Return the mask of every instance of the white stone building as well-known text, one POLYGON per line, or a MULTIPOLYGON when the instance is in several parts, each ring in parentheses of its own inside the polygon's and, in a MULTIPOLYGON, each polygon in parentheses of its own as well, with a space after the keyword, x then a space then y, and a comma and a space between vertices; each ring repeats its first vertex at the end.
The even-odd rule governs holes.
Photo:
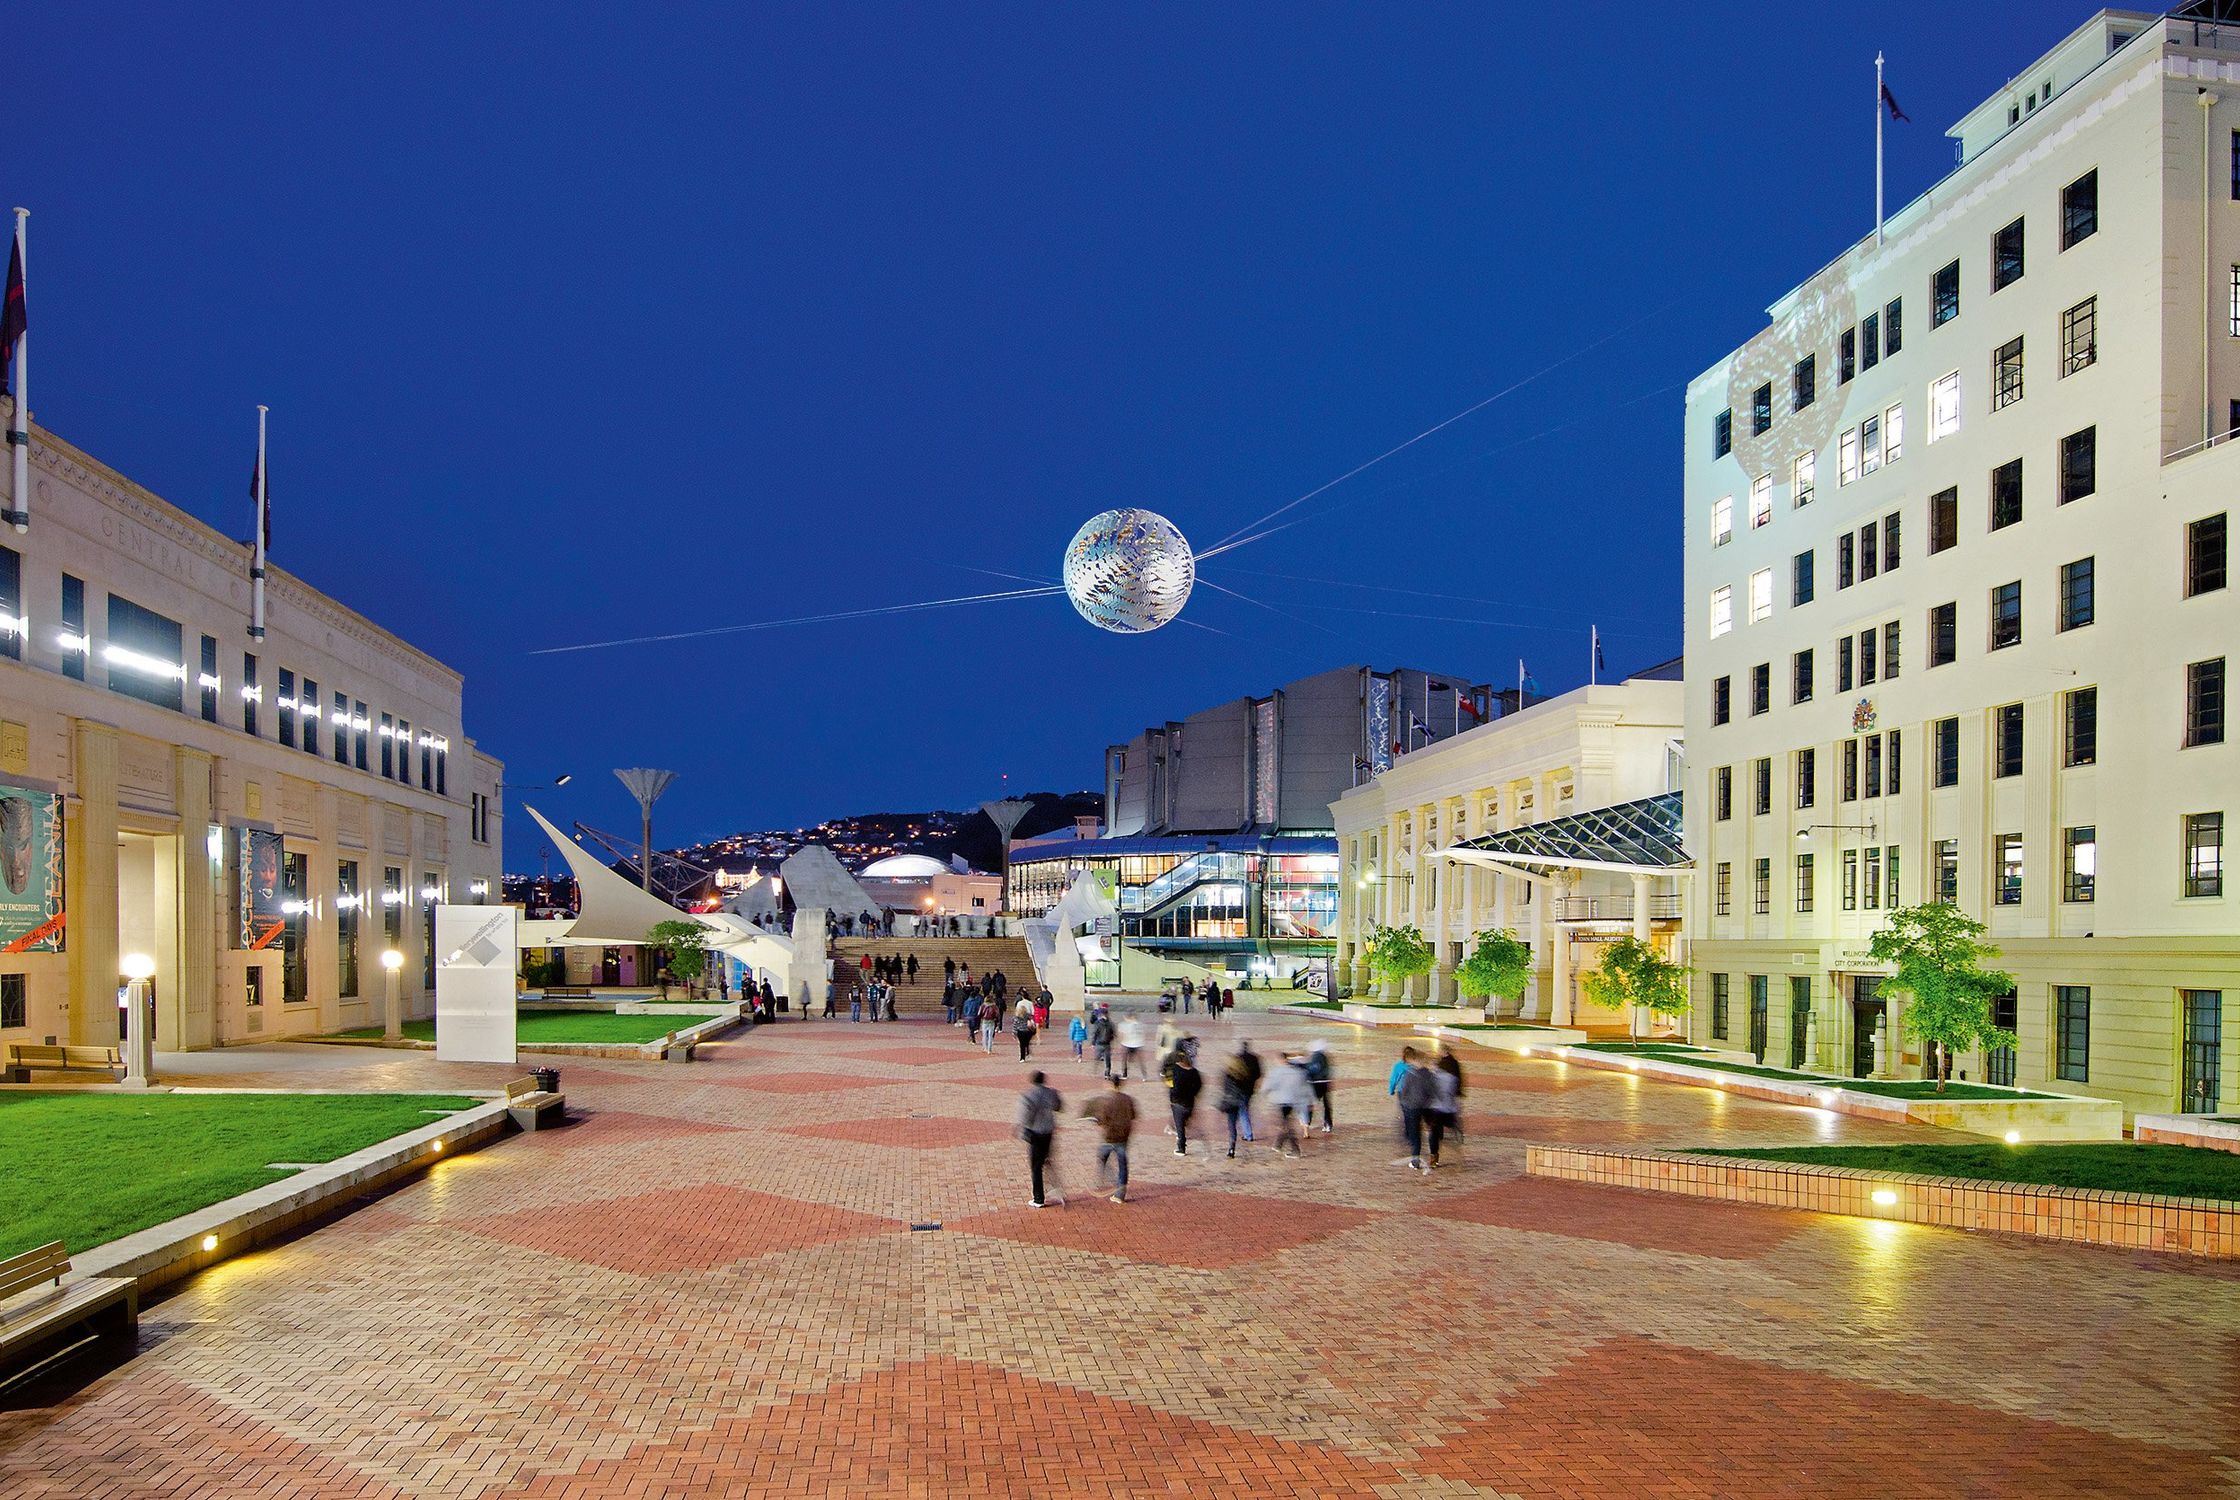
POLYGON ((0 1042, 114 1043, 119 1035, 119 968, 126 954, 152 958, 158 1048, 191 1048, 380 1023, 385 948, 401 951, 400 994, 406 1016, 432 1012, 431 910, 437 901, 496 901, 500 869, 499 763, 477 751, 462 729, 460 674, 281 570, 268 569, 268 635, 249 640, 248 550, 45 430, 31 430, 29 532, 0 529, 0 1042))
MULTIPOLYGON (((1592 961, 1583 945, 1639 930, 1670 945, 1678 941, 1680 871, 1642 874, 1521 840, 1500 855, 1458 847, 1527 831, 1593 836, 1594 814, 1672 793, 1678 787, 1683 689, 1674 663, 1619 683, 1582 687, 1405 755, 1331 804, 1341 855, 1337 969, 1341 990, 1361 996, 1375 988, 1364 957, 1367 934, 1377 925, 1415 925, 1432 943, 1436 966, 1403 997, 1437 1005, 1455 1004, 1454 974, 1480 931, 1508 930, 1533 946, 1538 967, 1521 1004, 1523 1016, 1564 1023, 1574 1019, 1578 970, 1592 961)), ((1621 1025, 1614 1012, 1581 1018, 1621 1025)))
POLYGON ((2000 1007, 2020 1046, 1958 1061, 1970 1078, 2119 1098, 2135 1109, 2232 1108, 2240 1085, 2220 1064, 2240 977, 2240 917, 2222 871, 2226 825, 2240 790, 2225 724, 2225 674, 2240 615, 2227 575, 2226 515, 2240 478, 2240 266, 2240 26, 2105 10, 1953 127, 1962 165, 1772 307, 1769 326, 1690 384, 1686 419, 1687 805, 1696 1037, 1846 1074, 1882 1071, 1919 1077, 1923 1064, 1864 949, 1889 908, 1944 898, 1988 923, 2018 988, 2000 1007))

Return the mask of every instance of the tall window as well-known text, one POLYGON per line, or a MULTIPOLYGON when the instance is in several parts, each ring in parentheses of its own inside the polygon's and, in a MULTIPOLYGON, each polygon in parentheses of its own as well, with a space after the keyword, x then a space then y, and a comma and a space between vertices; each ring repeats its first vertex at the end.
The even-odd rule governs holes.
POLYGON ((1838 549, 1837 586, 1839 590, 1848 588, 1854 583, 1856 567, 1856 543, 1853 534, 1846 532, 1838 538, 1838 549))
POLYGON ((1899 567, 1901 559, 1900 534, 1900 513, 1894 511, 1884 518, 1882 525, 1882 563, 1884 572, 1894 571, 1899 567))
POLYGON ((2018 703, 1999 706, 1994 711, 1994 776, 2000 778, 2019 776, 2023 771, 2024 748, 2024 706, 2018 703))
POLYGON ((1732 442, 1732 408, 1723 410, 1714 419, 1714 457, 1726 457, 1731 452, 1732 442))
POLYGON ((1864 738, 1864 793, 1867 798, 1877 798, 1883 795, 1883 741, 1881 735, 1871 735, 1864 738))
POLYGON ((2096 169, 2085 174, 2065 187, 2062 194, 2062 220, 2061 247, 2064 251, 2097 232, 2097 173, 2096 169))
POLYGON ((1732 862, 1720 862, 1715 866, 1714 915, 1727 917, 1731 912, 1732 862))
POLYGON ((1770 915, 1771 893, 1771 859, 1760 857, 1755 862, 1753 872, 1753 913, 1760 916, 1770 915))
POLYGON ((1751 524, 1753 529, 1769 524, 1773 515, 1772 492, 1773 483, 1772 474, 1766 473, 1753 480, 1751 490, 1751 524))
POLYGON ((1802 853, 1795 856, 1795 910, 1801 914, 1813 913, 1815 902, 1815 856, 1810 853, 1802 853))
POLYGON ((1883 457, 1885 463, 1895 463, 1902 457, 1904 420, 1902 404, 1895 404, 1885 409, 1883 416, 1883 457))
POLYGON ((1959 878, 1958 844, 1956 838, 1936 841, 1932 851, 1932 884, 1936 899, 1948 903, 1957 903, 1959 878))
POLYGON ((1878 524, 1870 520, 1859 532, 1859 575, 1862 580, 1875 578, 1879 570, 1878 524))
POLYGON ((1846 328, 1839 336, 1839 347, 1838 376, 1839 384, 1848 383, 1854 378, 1857 367, 1857 347, 1855 330, 1846 328))
POLYGON ((1862 370, 1874 368, 1880 360, 1880 328, 1878 314, 1868 313, 1859 326, 1860 345, 1859 354, 1859 365, 1862 370))
POLYGON ((1841 800, 1845 802, 1856 801, 1859 794, 1859 740, 1847 739, 1842 744, 1841 800))
POLYGON ((1992 289, 1995 293, 2023 277, 2025 267, 2024 244, 2024 221, 2019 218, 1995 233, 1992 240, 1992 289))
POLYGON ((2090 1019, 2090 988, 2083 986, 2056 986, 2054 990, 2056 1053, 2055 1075, 2062 1081, 2089 1082, 2090 1019))
POLYGON ((2240 337, 2240 264, 2234 264, 2231 269, 2228 324, 2230 334, 2234 337, 2240 337))
POLYGON ((1882 850, 1878 847, 1871 846, 1863 851, 1862 891, 1863 895, 1863 907, 1868 910, 1877 910, 1881 906, 1882 864, 1882 850))
POLYGON ((2094 619, 2094 558, 2087 557, 2062 566, 2060 573, 2060 586, 2058 630, 2066 631, 2090 625, 2094 619))
POLYGON ((2023 394, 2024 339, 2019 336, 1994 350, 1992 357, 1991 408, 1996 411, 2021 401, 2023 394))
POLYGON ((2222 895, 2222 812, 2186 814, 2184 821, 2185 865, 2183 875, 2183 894, 2187 897, 2216 897, 2222 895))
POLYGON ((1771 569, 1762 569, 1752 573, 1749 578, 1749 620, 1754 624, 1769 619, 1773 608, 1773 575, 1771 569))
POLYGON ((219 673, 218 644, 216 637, 205 635, 200 638, 199 670, 197 680, 200 691, 201 718, 206 722, 214 723, 218 722, 222 682, 219 673))
POLYGON ((1761 385, 1754 392, 1752 398, 1752 430, 1754 435, 1762 435, 1769 431, 1772 424, 1772 388, 1770 382, 1761 385))
POLYGON ((28 616, 23 604, 20 554, 10 548, 0 547, 0 658, 21 659, 24 636, 28 629, 28 616))
POLYGON ((1932 280, 1932 327, 1940 327, 1958 316, 1960 309, 1960 262, 1955 260, 1934 273, 1932 280))
POLYGON ((278 675, 276 704, 279 742, 283 747, 293 749, 296 745, 296 728, 298 709, 295 674, 291 669, 281 668, 278 675))
POLYGON ((1934 721, 1932 739, 1933 765, 1932 784, 1940 789, 1957 785, 1959 769, 1960 721, 1956 716, 1934 721))
POLYGON ((1846 693, 1852 689, 1855 679, 1855 646, 1853 638, 1848 634, 1838 638, 1837 671, 1837 691, 1846 693))
POLYGON ((2064 698, 2064 767, 2073 767, 2096 764, 2097 728, 2097 686, 2087 686, 2070 691, 2064 698))
POLYGON ((394 721, 392 715, 384 712, 380 717, 379 735, 381 742, 381 777, 394 779, 394 760, 396 748, 394 721))
POLYGON ((2060 449, 2060 503, 2066 503, 2089 496, 2096 491, 2096 427, 2089 427, 2063 437, 2060 449))
POLYGON ((1713 589, 1710 599, 1709 635, 1716 639, 1731 631, 1733 617, 1732 590, 1731 585, 1713 589))
POLYGON ((261 702, 261 690, 258 658, 253 654, 243 653, 243 684, 241 690, 243 709, 243 731, 253 737, 259 736, 259 709, 261 702))
POLYGON ((1883 458, 1880 417, 1869 417, 1860 426, 1860 473, 1873 473, 1881 467, 1883 458))
POLYGON ((1724 545, 1733 538, 1733 497, 1723 496, 1714 501, 1711 508, 1711 535, 1713 547, 1724 545))
POLYGON ((1753 761, 1753 816, 1762 816, 1770 814, 1772 801, 1772 763, 1770 757, 1763 757, 1753 761))
POLYGON ((2021 587, 2019 580, 1992 589, 1990 601, 1990 648, 1996 650, 2018 645, 2022 638, 2020 597, 2021 587))
POLYGON ((1855 848, 1842 851, 1841 870, 1841 906, 1844 911, 1855 911, 1858 906, 1858 852, 1855 848))
POLYGON ((2061 331, 2061 362, 2060 375, 2064 378, 2095 364, 2097 356, 2096 329, 2096 298, 2088 298, 2063 312, 2061 331))
POLYGON ((1994 901, 1998 905, 2019 905, 2022 899, 2024 871, 2022 838, 2018 833, 2005 833, 1994 835, 1993 853, 1996 881, 1994 901))
POLYGON ((1897 678, 1900 674, 1901 659, 1900 640, 1900 621, 1893 620, 1882 626, 1882 674, 1885 681, 1897 678))
POLYGON ((157 706, 180 711, 186 674, 181 624, 113 593, 108 596, 108 638, 105 648, 109 689, 157 706))
POLYGON ((1732 815, 1732 766, 1719 766, 1714 771, 1714 817, 1716 821, 1728 821, 1732 815))
POLYGON ((1814 555, 1811 549, 1795 555, 1793 560, 1792 599, 1793 606, 1799 606, 1811 602, 1814 596, 1814 555))
POLYGON ((1809 451, 1797 455, 1793 462, 1792 486, 1793 490, 1792 500, 1793 506, 1800 507, 1810 503, 1814 492, 1816 473, 1816 451, 1809 451))
POLYGON ((65 676, 80 681, 85 680, 87 661, 90 651, 83 580, 65 573, 62 578, 61 611, 61 664, 65 676))
POLYGON ((319 685, 315 680, 304 678, 299 699, 299 721, 303 750, 314 755, 319 754, 319 725, 322 714, 319 685))
POLYGON ((1728 1038, 1730 1009, 1729 976, 1723 973, 1710 974, 1711 1002, 1711 1034, 1714 1040, 1724 1040, 1728 1038))
POLYGON ((1731 718, 1731 678, 1724 675, 1714 679, 1712 684, 1711 703, 1712 722, 1715 727, 1728 723, 1731 718))
POLYGON ((1958 537, 1958 521, 1957 488, 1948 488, 1933 495, 1929 502, 1929 534, 1928 551, 1933 555, 1957 546, 1958 537))
POLYGON ((1902 347, 1902 299, 1893 299, 1884 308, 1884 351, 1886 355, 1896 355, 1902 347))
POLYGON ((1875 629, 1870 627, 1858 634, 1858 677, 1861 685, 1871 684, 1877 680, 1878 673, 1877 634, 1875 629))
POLYGON ((1794 752, 1794 771, 1796 787, 1795 803, 1798 809, 1809 809, 1814 806, 1816 795, 1816 751, 1814 747, 1804 747, 1794 752))
POLYGON ((1792 385, 1792 411, 1800 411, 1811 405, 1816 398, 1816 356, 1807 354, 1797 361, 1794 367, 1792 385))
POLYGON ((2063 899, 2067 903, 2084 904, 2094 901, 2096 873, 2096 829, 2092 824, 2065 828, 2063 839, 2064 850, 2063 899))
POLYGON ((282 880, 284 921, 281 939, 283 966, 283 1002, 292 1004, 308 1000, 307 943, 309 899, 308 855, 284 852, 282 856, 282 880))
POLYGON ((2187 527, 2186 596, 2190 597, 2223 589, 2227 582, 2227 518, 2223 512, 2191 523, 2187 527))
POLYGON ((2225 736, 2225 663, 2222 657, 2189 664, 2186 670, 2186 719, 2185 746, 2192 747, 2223 743, 2225 736))
POLYGON ((350 727, 349 701, 346 695, 338 691, 333 694, 331 734, 334 761, 339 764, 347 764, 349 759, 350 727))
POLYGON ((1930 424, 1927 441, 1933 442, 1956 433, 1961 425, 1962 415, 1960 374, 1954 370, 1937 379, 1930 387, 1930 424))
POLYGON ((336 904, 337 926, 338 996, 345 1000, 355 998, 358 992, 358 969, 359 905, 362 890, 359 880, 359 865, 354 861, 338 861, 338 894, 336 904))
POLYGON ((1814 693, 1814 652, 1810 647, 1794 653, 1792 661, 1792 703, 1803 703, 1811 700, 1814 693))
POLYGON ((1838 476, 1839 486, 1848 485, 1860 475, 1859 433, 1857 429, 1847 429, 1838 435, 1838 476))
POLYGON ((1766 714, 1770 709, 1770 663, 1761 663, 1752 668, 1752 716, 1766 714))
POLYGON ((1956 603, 1949 602, 1932 607, 1929 616, 1929 664, 1932 668, 1952 663, 1956 658, 1956 603))

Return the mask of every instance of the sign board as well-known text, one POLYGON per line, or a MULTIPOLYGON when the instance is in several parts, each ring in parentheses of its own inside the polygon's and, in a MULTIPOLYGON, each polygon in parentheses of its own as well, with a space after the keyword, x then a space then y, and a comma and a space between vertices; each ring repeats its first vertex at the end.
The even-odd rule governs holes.
POLYGON ((62 797, 52 792, 0 782, 0 953, 59 952, 64 948, 62 797))
POLYGON ((237 947, 252 951, 265 949, 279 938, 285 927, 283 864, 283 842, 280 833, 264 829, 237 826, 233 832, 238 939, 237 947))
POLYGON ((1330 992, 1329 960, 1318 960, 1309 964, 1306 971, 1306 987, 1309 992, 1318 995, 1326 995, 1330 992))
POLYGON ((436 1051, 440 1061, 515 1063, 516 1059, 516 974, 518 959, 518 910, 511 906, 437 904, 435 911, 436 1003, 436 1051))
POLYGON ((1095 918, 1092 924, 1093 933, 1100 938, 1112 936, 1115 930, 1114 926, 1115 918, 1109 915, 1103 915, 1095 918))

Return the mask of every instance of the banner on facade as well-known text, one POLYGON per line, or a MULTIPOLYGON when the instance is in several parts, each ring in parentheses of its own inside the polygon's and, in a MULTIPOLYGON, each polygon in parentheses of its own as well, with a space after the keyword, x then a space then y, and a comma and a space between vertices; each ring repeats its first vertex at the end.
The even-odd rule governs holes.
POLYGON ((234 842, 239 948, 252 951, 265 949, 279 938, 285 927, 283 883, 283 838, 278 832, 237 826, 234 830, 234 842))
POLYGON ((0 782, 0 953, 61 952, 64 946, 63 814, 61 796, 52 792, 0 782))

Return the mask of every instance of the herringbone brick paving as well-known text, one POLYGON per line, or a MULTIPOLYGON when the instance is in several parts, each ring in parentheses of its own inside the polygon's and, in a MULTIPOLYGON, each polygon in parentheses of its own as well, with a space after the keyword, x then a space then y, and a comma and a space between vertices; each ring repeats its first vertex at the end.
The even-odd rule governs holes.
MULTIPOLYGON (((1919 1132, 1470 1049, 1468 1140, 1429 1180, 1397 1167, 1382 1079, 1397 1040, 1310 1022, 1251 1018, 1198 1028, 1215 1060, 1244 1032, 1269 1049, 1325 1035, 1339 1060, 1339 1132, 1285 1161, 1268 1146, 1174 1157, 1156 1089, 1143 1084, 1130 1204, 1093 1197, 1092 1130, 1069 1118, 1057 1154, 1069 1206, 1026 1209, 1023 1153, 1008 1129, 1023 1072, 1007 1042, 990 1058, 938 1023, 785 1022, 717 1044, 692 1064, 560 1064, 577 1123, 464 1156, 312 1234, 216 1267, 146 1312, 139 1356, 46 1405, 0 1415, 0 1496, 1318 1495, 2231 1495, 2240 1472, 2240 1284, 2217 1267, 1525 1179, 1522 1152, 1532 1140, 1689 1144, 1901 1140, 1919 1132)), ((422 1056, 270 1046, 198 1066, 251 1086, 488 1087, 504 1070, 454 1068, 422 1056)), ((1038 1050, 1073 1110, 1097 1085, 1059 1043, 1038 1050)))

